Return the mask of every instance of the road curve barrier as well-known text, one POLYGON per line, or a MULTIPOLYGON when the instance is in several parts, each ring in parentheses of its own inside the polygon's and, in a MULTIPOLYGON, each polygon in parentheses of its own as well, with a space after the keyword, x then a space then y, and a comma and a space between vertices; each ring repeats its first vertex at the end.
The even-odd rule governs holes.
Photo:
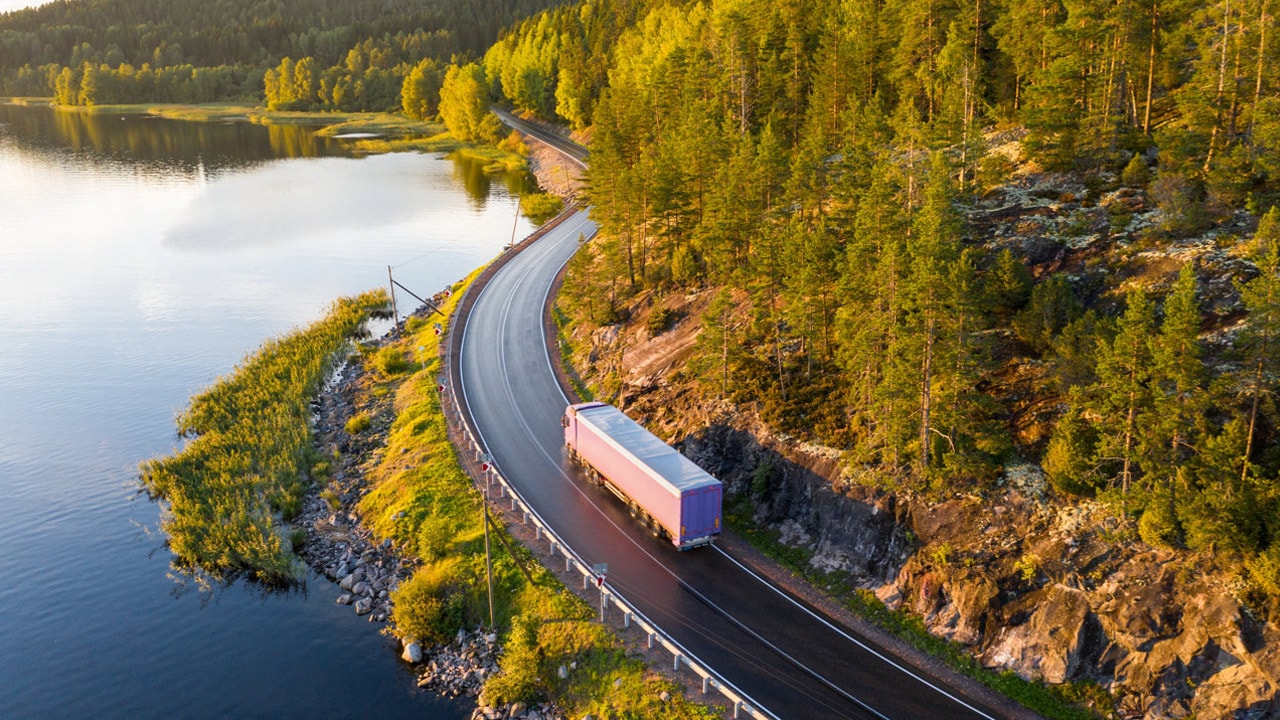
POLYGON ((646 634, 649 649, 658 644, 672 655, 674 671, 684 668, 701 678, 703 694, 716 690, 729 702, 733 718, 750 717, 759 720, 780 720, 775 715, 741 691, 663 631, 605 581, 599 581, 592 566, 588 564, 534 511, 489 458, 488 448, 484 446, 466 404, 458 395, 462 375, 457 362, 460 356, 462 333, 452 332, 459 322, 465 322, 480 292, 490 279, 518 253, 578 211, 578 205, 567 209, 519 243, 508 247, 478 275, 465 291, 446 327, 444 340, 440 345, 444 368, 439 379, 441 404, 460 463, 471 478, 476 488, 488 497, 491 505, 510 505, 502 508, 516 514, 523 524, 532 526, 536 542, 547 541, 551 555, 564 558, 566 572, 577 571, 581 576, 585 590, 594 582, 601 588, 601 622, 608 606, 621 613, 624 629, 634 624, 646 634))

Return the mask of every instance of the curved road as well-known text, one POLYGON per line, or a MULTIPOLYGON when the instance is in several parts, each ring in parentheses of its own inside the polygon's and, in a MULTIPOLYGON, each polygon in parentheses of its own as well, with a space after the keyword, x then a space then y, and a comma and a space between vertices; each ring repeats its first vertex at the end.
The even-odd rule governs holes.
POLYGON ((543 330, 543 308, 556 273, 578 247, 580 237, 591 237, 595 226, 582 211, 515 256, 481 290, 463 328, 459 390, 496 465, 526 500, 587 563, 608 562, 610 585, 679 642, 757 702, 782 718, 995 718, 995 712, 954 696, 936 681, 888 661, 839 624, 761 580, 716 546, 680 554, 669 544, 651 538, 612 495, 587 483, 580 470, 566 459, 559 420, 567 401, 553 373, 543 330))

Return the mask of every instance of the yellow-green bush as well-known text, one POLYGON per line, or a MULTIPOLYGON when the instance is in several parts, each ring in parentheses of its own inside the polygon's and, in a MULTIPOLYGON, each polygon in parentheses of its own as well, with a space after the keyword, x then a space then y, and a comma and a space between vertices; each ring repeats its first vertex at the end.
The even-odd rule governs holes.
POLYGON ((359 412, 348 419, 344 426, 345 431, 351 435, 356 435, 361 433, 368 429, 371 425, 371 418, 367 413, 359 412))

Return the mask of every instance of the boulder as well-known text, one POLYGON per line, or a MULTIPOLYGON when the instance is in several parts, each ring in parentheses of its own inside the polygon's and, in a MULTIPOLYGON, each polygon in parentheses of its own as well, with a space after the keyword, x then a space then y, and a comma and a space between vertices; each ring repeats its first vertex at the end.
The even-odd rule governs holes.
POLYGON ((416 642, 409 642, 404 645, 403 650, 401 654, 401 658, 408 663, 415 664, 421 663, 423 658, 422 647, 416 642))
POLYGON ((1024 678, 1044 680, 1049 683, 1060 683, 1079 678, 1091 668, 1104 647, 1106 638, 1084 592, 1062 585, 1051 585, 1041 590, 1029 594, 1005 609, 1011 616, 985 654, 985 663, 1013 671, 1024 678))

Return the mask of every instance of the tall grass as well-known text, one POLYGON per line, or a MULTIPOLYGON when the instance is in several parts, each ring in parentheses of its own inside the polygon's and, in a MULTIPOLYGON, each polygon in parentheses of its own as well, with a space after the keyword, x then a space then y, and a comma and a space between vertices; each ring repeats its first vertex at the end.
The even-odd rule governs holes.
POLYGON ((349 343, 370 316, 385 312, 386 293, 378 291, 336 301, 325 319, 266 342, 229 375, 194 397, 177 420, 178 434, 188 442, 172 455, 147 461, 141 465, 141 483, 146 492, 163 502, 161 524, 179 566, 199 570, 218 576, 242 570, 267 583, 289 583, 300 577, 303 565, 294 554, 284 523, 297 514, 307 488, 310 466, 320 460, 312 444, 309 404, 349 343))

